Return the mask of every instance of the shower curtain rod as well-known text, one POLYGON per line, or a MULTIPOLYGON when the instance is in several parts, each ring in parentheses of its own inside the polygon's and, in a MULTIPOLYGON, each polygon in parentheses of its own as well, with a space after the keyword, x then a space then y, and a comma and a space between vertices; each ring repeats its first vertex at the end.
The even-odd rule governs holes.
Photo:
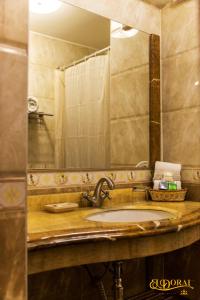
POLYGON ((70 64, 66 66, 58 67, 56 68, 58 69, 62 71, 63 71, 68 68, 72 66, 74 66, 89 59, 90 58, 94 57, 102 53, 110 50, 110 46, 109 46, 105 48, 97 51, 87 56, 83 57, 83 58, 73 62, 73 63, 70 64))

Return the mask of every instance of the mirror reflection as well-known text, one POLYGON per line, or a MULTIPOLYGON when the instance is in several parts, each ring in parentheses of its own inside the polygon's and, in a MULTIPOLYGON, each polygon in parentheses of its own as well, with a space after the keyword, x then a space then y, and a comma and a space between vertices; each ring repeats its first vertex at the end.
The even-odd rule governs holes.
POLYGON ((48 15, 32 13, 30 17, 29 79, 28 104, 29 126, 29 168, 39 168, 77 170, 89 169, 93 170, 142 166, 148 164, 149 156, 149 35, 127 26, 73 6, 61 3, 56 11, 48 15))

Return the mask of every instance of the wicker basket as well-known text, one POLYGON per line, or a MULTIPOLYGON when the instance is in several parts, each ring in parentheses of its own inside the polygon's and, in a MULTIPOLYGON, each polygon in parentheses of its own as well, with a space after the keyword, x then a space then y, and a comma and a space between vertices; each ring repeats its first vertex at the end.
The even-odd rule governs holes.
POLYGON ((171 202, 175 202, 184 201, 186 196, 187 190, 188 189, 174 190, 156 190, 150 189, 149 192, 153 201, 160 201, 171 202))

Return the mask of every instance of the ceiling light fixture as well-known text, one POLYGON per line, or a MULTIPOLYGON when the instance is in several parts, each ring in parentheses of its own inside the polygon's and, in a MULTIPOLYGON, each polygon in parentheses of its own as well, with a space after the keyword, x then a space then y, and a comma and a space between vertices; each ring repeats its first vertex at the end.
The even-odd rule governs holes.
POLYGON ((129 26, 125 25, 122 24, 114 21, 111 21, 111 34, 112 38, 129 38, 135 36, 138 32, 139 31, 129 26))
POLYGON ((48 14, 53 12, 59 9, 61 5, 61 2, 57 0, 30 0, 29 3, 29 7, 31 12, 33 13, 44 14, 48 14))

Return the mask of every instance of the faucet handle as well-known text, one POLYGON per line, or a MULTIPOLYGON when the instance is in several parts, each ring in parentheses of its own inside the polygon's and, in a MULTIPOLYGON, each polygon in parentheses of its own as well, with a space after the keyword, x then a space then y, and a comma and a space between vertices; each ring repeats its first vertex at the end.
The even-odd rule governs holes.
POLYGON ((90 195, 91 194, 87 192, 83 192, 82 195, 82 199, 84 199, 88 201, 90 203, 94 205, 96 205, 96 201, 95 197, 90 195))
POLYGON ((83 192, 82 195, 83 198, 87 199, 89 195, 89 193, 87 192, 83 192))
POLYGON ((102 192, 104 195, 104 199, 108 198, 110 200, 113 198, 111 197, 109 191, 106 191, 102 190, 102 192))

